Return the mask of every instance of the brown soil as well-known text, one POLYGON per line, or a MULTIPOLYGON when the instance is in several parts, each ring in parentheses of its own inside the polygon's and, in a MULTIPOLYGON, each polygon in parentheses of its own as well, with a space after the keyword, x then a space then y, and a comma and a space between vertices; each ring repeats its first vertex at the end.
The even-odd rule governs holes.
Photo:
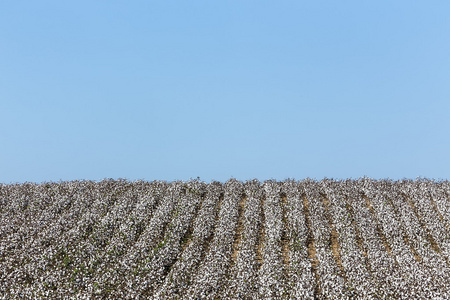
POLYGON ((330 237, 333 256, 341 274, 340 274, 346 281, 347 279, 345 273, 345 271, 342 265, 341 255, 339 242, 338 241, 338 233, 336 229, 330 213, 330 202, 326 194, 321 194, 325 210, 325 215, 329 225, 331 229, 331 235, 330 237))
POLYGON ((307 249, 308 257, 309 261, 310 259, 311 267, 311 272, 315 278, 314 297, 316 299, 318 299, 322 293, 320 285, 320 278, 318 272, 318 266, 319 262, 316 256, 315 241, 312 233, 310 216, 309 211, 309 203, 307 198, 304 193, 303 197, 303 205, 305 218, 305 222, 307 227, 308 232, 307 241, 308 251, 307 249))
POLYGON ((287 198, 285 194, 281 194, 282 210, 282 215, 283 229, 281 241, 282 257, 282 261, 285 267, 286 271, 289 265, 289 239, 287 235, 287 226, 286 214, 287 198))
POLYGON ((407 235, 403 233, 403 239, 408 246, 409 244, 410 249, 413 254, 416 261, 420 263, 421 261, 422 263, 422 258, 418 252, 415 249, 412 244, 409 240, 408 236, 407 235))
MULTIPOLYGON (((400 229, 402 232, 402 236, 404 241, 410 248, 411 252, 412 252, 414 257, 417 262, 422 262, 422 258, 418 252, 416 250, 413 245, 410 241, 408 236, 405 231, 402 224, 400 228, 400 229)), ((386 197, 387 202, 390 204, 393 209, 395 214, 399 217, 399 213, 393 202, 390 198, 386 197)))
POLYGON ((232 253, 231 257, 232 259, 231 266, 232 266, 236 263, 238 250, 239 250, 239 245, 242 238, 242 233, 244 229, 243 219, 246 200, 247 199, 246 195, 242 195, 239 203, 238 212, 238 221, 232 247, 232 253))
POLYGON ((376 223, 376 227, 375 227, 377 234, 382 241, 383 244, 388 254, 388 255, 392 256, 392 250, 384 233, 380 225, 380 223, 376 215, 376 213, 372 205, 370 200, 367 196, 363 194, 362 197, 364 198, 366 205, 369 209, 371 213, 374 218, 376 223))
POLYGON ((256 256, 258 270, 262 265, 263 261, 262 251, 263 251, 265 236, 265 217, 264 210, 265 196, 261 196, 260 207, 260 222, 261 220, 258 236, 258 241, 256 251, 256 256))
POLYGON ((351 217, 351 221, 356 237, 355 237, 357 245, 364 257, 364 261, 367 268, 370 273, 372 273, 372 270, 370 265, 367 251, 364 245, 363 240, 361 236, 361 234, 357 225, 354 217, 355 215, 353 208, 350 203, 347 197, 346 198, 346 208, 351 217))
POLYGON ((428 241, 431 247, 435 252, 439 253, 442 251, 441 250, 429 231, 426 227, 424 222, 414 202, 411 198, 404 194, 403 195, 408 201, 408 202, 412 209, 421 227, 426 233, 426 238, 428 241))

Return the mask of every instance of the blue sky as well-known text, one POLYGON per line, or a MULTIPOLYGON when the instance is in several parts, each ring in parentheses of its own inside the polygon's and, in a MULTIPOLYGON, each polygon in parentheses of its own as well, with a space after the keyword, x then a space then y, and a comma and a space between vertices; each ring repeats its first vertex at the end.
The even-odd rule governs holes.
POLYGON ((354 1, 1 1, 0 7, 0 183, 115 178, 155 180, 184 180, 199 177, 203 180, 251 179, 354 178, 365 176, 376 178, 448 178, 450 167, 450 34, 450 1, 354 1))

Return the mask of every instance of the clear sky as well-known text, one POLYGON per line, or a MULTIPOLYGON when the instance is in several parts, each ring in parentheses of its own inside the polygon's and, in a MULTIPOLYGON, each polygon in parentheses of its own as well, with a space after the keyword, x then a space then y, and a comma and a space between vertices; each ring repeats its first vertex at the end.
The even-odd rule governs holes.
POLYGON ((203 180, 252 179, 354 178, 365 176, 376 178, 449 178, 450 167, 450 1, 244 1, 29 1, 16 0, 0 2, 0 182, 37 182, 82 179, 125 178, 131 180, 185 180, 198 177, 203 180))

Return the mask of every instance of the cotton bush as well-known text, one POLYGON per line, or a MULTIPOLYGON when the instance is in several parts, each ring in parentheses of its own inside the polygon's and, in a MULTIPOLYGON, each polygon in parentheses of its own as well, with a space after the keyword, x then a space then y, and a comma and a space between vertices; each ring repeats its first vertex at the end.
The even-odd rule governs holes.
POLYGON ((450 182, 423 179, 391 181, 361 178, 356 180, 287 180, 280 182, 251 180, 244 182, 232 179, 224 183, 216 182, 206 183, 199 180, 169 182, 113 180, 7 184, 0 184, 0 299, 91 299, 99 298, 122 299, 285 299, 450 299, 450 182))

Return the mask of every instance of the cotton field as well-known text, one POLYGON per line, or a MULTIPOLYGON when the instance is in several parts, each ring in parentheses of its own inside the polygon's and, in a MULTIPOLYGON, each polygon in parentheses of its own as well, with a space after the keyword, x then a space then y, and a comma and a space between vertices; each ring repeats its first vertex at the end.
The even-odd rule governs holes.
POLYGON ((450 182, 420 179, 393 181, 362 178, 357 180, 260 181, 255 180, 243 182, 232 179, 224 183, 193 180, 186 182, 104 180, 100 182, 80 181, 34 184, 0 184, 0 299, 271 299, 450 299, 450 182))

